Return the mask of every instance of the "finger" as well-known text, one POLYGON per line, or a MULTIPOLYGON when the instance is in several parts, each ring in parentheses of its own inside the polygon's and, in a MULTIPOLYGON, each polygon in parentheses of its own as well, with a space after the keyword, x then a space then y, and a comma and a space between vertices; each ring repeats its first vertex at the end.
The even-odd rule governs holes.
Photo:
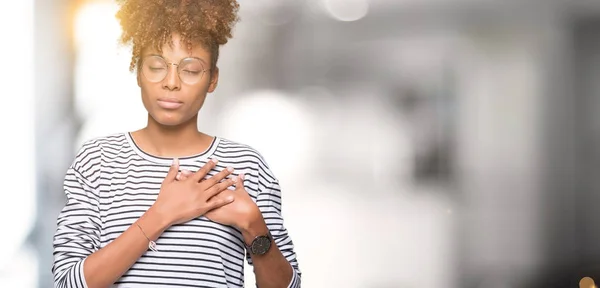
POLYGON ((225 180, 209 188, 206 192, 207 199, 209 199, 213 197, 222 192, 234 184, 234 179, 225 179, 225 180))
POLYGON ((225 197, 215 197, 207 203, 209 208, 209 211, 214 209, 219 208, 228 204, 232 203, 235 199, 233 195, 229 195, 225 197))
POLYGON ((179 167, 179 160, 178 158, 174 158, 169 170, 164 180, 166 182, 171 182, 175 181, 178 173, 179 167))
POLYGON ((231 167, 227 167, 227 168, 218 173, 202 182, 205 186, 204 185, 205 189, 206 189, 218 184, 219 183, 233 172, 235 170, 231 167))
POLYGON ((193 172, 184 169, 179 172, 176 179, 179 181, 183 181, 189 178, 193 173, 193 172))
POLYGON ((214 159, 212 159, 209 161, 201 168, 196 172, 194 173, 193 178, 196 182, 198 182, 206 176, 218 162, 218 160, 214 159))
POLYGON ((244 174, 242 173, 237 177, 233 178, 235 179, 234 182, 235 182, 234 185, 237 191, 238 190, 244 190, 244 174))

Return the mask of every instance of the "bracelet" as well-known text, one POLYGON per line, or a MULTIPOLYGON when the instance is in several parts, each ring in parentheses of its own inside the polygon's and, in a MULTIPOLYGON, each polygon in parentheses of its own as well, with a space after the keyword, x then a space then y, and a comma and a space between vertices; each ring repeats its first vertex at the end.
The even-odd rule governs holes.
POLYGON ((158 252, 158 250, 156 246, 156 243, 149 238, 145 233, 142 228, 137 222, 136 224, 144 236, 149 241, 148 248, 153 251, 156 252, 158 252))

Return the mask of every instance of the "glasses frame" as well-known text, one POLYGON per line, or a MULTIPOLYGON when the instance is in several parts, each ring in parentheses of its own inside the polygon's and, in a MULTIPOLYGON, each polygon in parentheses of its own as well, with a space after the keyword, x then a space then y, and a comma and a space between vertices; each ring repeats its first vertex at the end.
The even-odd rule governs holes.
POLYGON ((195 57, 188 57, 181 59, 179 63, 168 62, 165 58, 159 55, 149 55, 142 58, 140 70, 141 74, 143 74, 145 79, 152 83, 159 83, 165 80, 171 72, 170 66, 175 66, 176 68, 177 75, 180 81, 188 85, 194 85, 202 80, 207 71, 210 71, 210 68, 206 68, 203 60, 199 58, 195 57), (147 59, 153 57, 158 58, 164 62, 167 66, 167 72, 161 80, 155 81, 150 80, 146 74, 145 76, 144 69, 144 63, 147 59), (181 77, 181 71, 179 68, 183 62, 190 59, 193 59, 199 61, 203 69, 201 71, 202 73, 196 82, 191 83, 184 81, 181 77))

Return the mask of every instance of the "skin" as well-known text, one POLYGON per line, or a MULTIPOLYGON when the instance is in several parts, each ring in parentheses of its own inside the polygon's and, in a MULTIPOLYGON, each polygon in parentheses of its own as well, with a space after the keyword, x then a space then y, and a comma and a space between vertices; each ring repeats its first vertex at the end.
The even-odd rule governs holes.
MULTIPOLYGON (((243 176, 227 178, 234 171, 230 167, 212 177, 202 180, 215 165, 215 161, 210 161, 197 172, 186 171, 179 173, 179 161, 175 160, 162 184, 157 200, 138 220, 121 235, 108 245, 89 256, 84 263, 84 275, 89 288, 108 287, 120 278, 148 248, 148 241, 137 226, 138 224, 151 240, 157 240, 166 229, 175 224, 182 223, 203 215, 213 221, 238 228, 242 233, 245 243, 249 244, 255 237, 266 234, 268 230, 262 214, 245 189, 243 183, 243 176), (226 189, 232 185, 236 186, 234 191, 226 189)), ((168 76, 161 82, 155 83, 148 81, 139 71, 137 79, 141 91, 143 103, 148 112, 148 121, 146 127, 131 134, 135 141, 142 150, 155 155, 175 158, 196 154, 206 150, 212 141, 213 137, 198 131, 197 122, 198 113, 202 107, 207 94, 215 90, 218 83, 218 69, 207 71, 199 82, 189 85, 180 81, 175 67, 170 65, 168 76), (176 109, 163 108, 158 101, 166 99, 180 103, 176 109)), ((286 287, 291 281, 293 270, 287 261, 274 243, 265 255, 252 255, 257 285, 262 288, 286 287)), ((167 44, 163 45, 162 52, 147 50, 143 51, 143 55, 159 54, 169 62, 176 63, 187 57, 197 57, 206 63, 205 68, 210 67, 210 53, 200 45, 194 45, 190 51, 180 41, 180 36, 174 33, 171 46, 167 44)))

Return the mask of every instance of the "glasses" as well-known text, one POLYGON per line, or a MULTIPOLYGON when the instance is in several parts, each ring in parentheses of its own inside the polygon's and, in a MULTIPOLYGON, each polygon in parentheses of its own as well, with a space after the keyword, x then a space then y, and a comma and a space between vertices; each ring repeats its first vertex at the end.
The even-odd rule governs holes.
POLYGON ((176 66, 179 79, 186 84, 191 85, 200 81, 205 73, 210 69, 205 69, 202 61, 196 58, 184 58, 177 64, 173 63, 169 63, 163 58, 159 56, 154 55, 143 58, 142 63, 142 73, 148 81, 155 83, 163 81, 167 76, 169 72, 169 65, 176 66))

